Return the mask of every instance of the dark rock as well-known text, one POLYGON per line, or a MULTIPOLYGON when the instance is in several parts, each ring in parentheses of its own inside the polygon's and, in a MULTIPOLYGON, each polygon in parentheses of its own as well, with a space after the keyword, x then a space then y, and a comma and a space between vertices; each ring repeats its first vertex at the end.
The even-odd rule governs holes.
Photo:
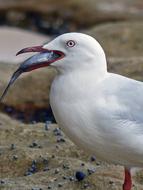
POLYGON ((61 171, 57 168, 54 173, 57 174, 61 171))
POLYGON ((63 164, 63 169, 66 169, 64 170, 69 169, 70 169, 69 165, 67 164, 63 164))
POLYGON ((44 171, 48 171, 51 170, 47 167, 46 167, 42 170, 44 171))
POLYGON ((63 138, 58 138, 57 141, 57 143, 63 143, 67 141, 63 138))
POLYGON ((81 166, 85 166, 85 164, 83 163, 81 163, 81 166))
POLYGON ((45 129, 46 131, 49 130, 49 127, 51 123, 51 121, 46 121, 45 124, 45 129))
POLYGON ((41 148, 43 147, 36 142, 34 142, 30 145, 28 146, 31 148, 41 148))
POLYGON ((61 132, 60 128, 55 128, 53 131, 55 136, 62 136, 62 132, 61 132))
POLYGON ((90 160, 91 162, 96 161, 96 157, 95 156, 91 156, 90 160))
POLYGON ((16 146, 15 144, 11 144, 11 145, 10 149, 13 150, 17 147, 16 146))
POLYGON ((84 189, 86 189, 90 187, 89 183, 85 183, 83 186, 84 189))
POLYGON ((58 186, 59 187, 63 187, 63 184, 59 183, 58 186))
POLYGON ((77 171, 75 175, 75 176, 78 181, 82 181, 86 176, 85 173, 84 173, 81 171, 77 171))
POLYGON ((70 176, 69 179, 71 181, 75 181, 75 178, 72 176, 70 176))
POLYGON ((87 169, 88 175, 90 175, 94 173, 95 173, 95 169, 87 169))
POLYGON ((18 156, 17 155, 13 155, 12 159, 14 160, 18 160, 18 156))
POLYGON ((4 180, 0 180, 0 184, 2 185, 6 183, 4 180))

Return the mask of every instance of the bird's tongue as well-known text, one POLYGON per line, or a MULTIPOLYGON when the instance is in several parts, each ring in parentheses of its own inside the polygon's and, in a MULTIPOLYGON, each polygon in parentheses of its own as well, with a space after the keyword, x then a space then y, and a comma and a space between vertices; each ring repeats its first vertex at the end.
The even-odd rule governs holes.
POLYGON ((18 52, 17 55, 22 54, 20 53, 35 52, 41 52, 35 55, 34 55, 22 63, 18 69, 14 72, 8 84, 1 97, 0 98, 0 102, 6 94, 9 88, 20 75, 24 72, 32 71, 32 70, 47 66, 56 61, 62 58, 63 58, 64 54, 62 52, 54 50, 47 50, 45 49, 41 46, 34 46, 36 47, 26 48, 18 52))

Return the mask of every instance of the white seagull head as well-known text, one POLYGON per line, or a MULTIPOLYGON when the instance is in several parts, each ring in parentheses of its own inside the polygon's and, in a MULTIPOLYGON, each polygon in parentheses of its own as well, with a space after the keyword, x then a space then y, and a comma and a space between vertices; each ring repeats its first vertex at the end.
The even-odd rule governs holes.
POLYGON ((74 71, 78 71, 82 72, 83 70, 87 72, 88 70, 92 71, 90 70, 96 71, 96 73, 100 73, 101 75, 107 71, 106 67, 106 60, 104 52, 102 48, 98 42, 92 37, 88 35, 80 33, 68 33, 61 35, 56 38, 50 42, 42 46, 38 46, 25 48, 18 52, 17 55, 24 53, 31 52, 39 52, 39 53, 31 57, 22 63, 20 66, 12 76, 12 77, 8 85, 2 95, 0 99, 0 101, 2 100, 11 84, 18 78, 20 74, 37 69, 41 67, 51 66, 56 68, 59 74, 60 73, 61 74, 74 71))
POLYGON ((56 61, 50 64, 51 66, 55 67, 58 71, 63 72, 64 72, 80 69, 80 70, 89 68, 93 69, 93 67, 97 67, 97 71, 102 65, 102 67, 106 67, 106 61, 104 52, 102 48, 98 42, 92 37, 88 35, 80 33, 66 33, 54 39, 54 40, 47 44, 42 47, 49 50, 55 50, 59 51, 63 53, 63 57, 56 61))

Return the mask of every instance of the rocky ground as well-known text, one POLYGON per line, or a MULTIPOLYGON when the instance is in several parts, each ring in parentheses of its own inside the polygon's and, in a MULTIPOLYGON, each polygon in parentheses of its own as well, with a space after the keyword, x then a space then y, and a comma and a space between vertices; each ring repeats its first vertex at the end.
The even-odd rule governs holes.
MULTIPOLYGON (((102 163, 96 159, 95 155, 88 155, 84 152, 76 147, 63 133, 56 124, 46 124, 42 123, 32 124, 26 125, 14 120, 3 114, 0 114, 0 185, 0 190, 46 190, 51 189, 55 190, 60 189, 67 190, 67 189, 71 190, 75 189, 79 190, 83 189, 98 190, 108 190, 121 190, 123 179, 123 168, 119 166, 115 166, 102 163), (85 173, 85 178, 79 182, 75 176, 75 174, 78 171, 85 173)), ((134 178, 134 186, 133 190, 139 190, 143 189, 142 180, 142 176, 139 172, 134 178)))
MULTIPOLYGON (((54 121, 49 106, 49 91, 51 83, 56 73, 53 69, 45 68, 31 73, 23 74, 15 83, 12 87, 2 103, 0 103, 0 190, 43 190, 50 189, 55 190, 59 189, 66 190, 82 189, 99 190, 122 190, 123 177, 123 167, 111 165, 102 162, 96 159, 95 155, 88 155, 73 144, 59 128, 58 124, 44 124, 46 120, 54 121), (81 172, 77 179, 75 175, 78 170, 81 172), (35 121, 42 121, 42 123, 37 122, 35 121), (83 180, 78 181, 83 177, 83 180)), ((63 0, 59 1, 51 0, 41 0, 40 3, 36 0, 21 1, 17 0, 9 0, 5 1, 1 0, 0 5, 0 43, 0 92, 2 92, 11 76, 18 66, 17 64, 24 60, 28 56, 30 55, 15 57, 15 53, 24 47, 43 44, 53 38, 53 36, 70 31, 80 31, 88 34, 94 37, 100 42, 106 53, 109 71, 117 73, 139 80, 143 80, 143 21, 143 4, 142 0, 119 0, 121 1, 113 0, 63 0), (23 30, 18 28, 28 29, 32 31, 23 30), (9 27, 2 26, 7 24, 9 27), (35 33, 35 31, 40 33, 42 34, 35 33)), ((143 190, 143 171, 133 173, 133 190, 143 190)))

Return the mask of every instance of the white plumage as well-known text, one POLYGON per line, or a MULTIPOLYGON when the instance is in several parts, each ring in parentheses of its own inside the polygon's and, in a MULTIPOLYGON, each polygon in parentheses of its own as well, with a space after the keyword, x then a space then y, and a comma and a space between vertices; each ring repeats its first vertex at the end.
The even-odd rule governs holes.
POLYGON ((57 122, 59 125, 71 139, 75 143, 87 151, 93 153, 99 158, 112 163, 120 164, 125 166, 125 178, 123 188, 123 190, 131 190, 131 182, 130 167, 143 167, 143 96, 143 83, 138 81, 134 80, 115 74, 107 72, 107 67, 105 55, 103 50, 99 43, 93 38, 87 35, 79 33, 68 33, 58 37, 49 43, 43 46, 38 46, 29 48, 25 48, 17 53, 19 54, 27 52, 40 52, 39 54, 35 55, 24 62, 13 75, 8 85, 0 99, 1 101, 9 87, 21 73, 49 65, 57 70, 57 75, 52 84, 50 94, 50 103, 57 122))
POLYGON ((66 59, 55 62, 51 65, 56 67, 59 72, 52 85, 50 95, 50 102, 56 119, 58 123, 72 140, 73 141, 80 146, 93 153, 98 157, 107 161, 127 166, 127 167, 136 166, 142 166, 143 162, 142 158, 143 156, 143 118, 142 114, 143 110, 143 83, 115 74, 107 72, 105 56, 103 50, 96 40, 86 35, 71 33, 59 37, 54 41, 52 41, 49 48, 56 47, 56 43, 59 50, 65 52, 61 42, 67 38, 75 40, 78 45, 66 52, 66 59), (59 48, 60 44, 62 48, 59 48))

